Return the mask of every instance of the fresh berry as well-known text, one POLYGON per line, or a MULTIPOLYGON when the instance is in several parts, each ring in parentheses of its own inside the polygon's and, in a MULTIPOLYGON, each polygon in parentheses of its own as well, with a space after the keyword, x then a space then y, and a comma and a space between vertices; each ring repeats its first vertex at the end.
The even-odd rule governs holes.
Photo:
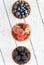
POLYGON ((26 34, 25 34, 24 33, 23 40, 28 37, 27 36, 26 34))
POLYGON ((22 28, 21 30, 19 26, 13 26, 12 30, 14 33, 15 34, 20 34, 22 30, 22 28))
POLYGON ((23 40, 23 36, 22 35, 18 35, 18 37, 17 37, 19 41, 22 41, 23 40))
POLYGON ((24 24, 23 26, 23 30, 24 29, 29 27, 29 24, 24 24))
POLYGON ((25 33, 25 31, 23 31, 17 36, 19 37, 17 37, 19 41, 20 41, 24 40, 27 36, 25 33))
POLYGON ((16 35, 18 32, 16 28, 16 26, 13 26, 12 30, 16 35))

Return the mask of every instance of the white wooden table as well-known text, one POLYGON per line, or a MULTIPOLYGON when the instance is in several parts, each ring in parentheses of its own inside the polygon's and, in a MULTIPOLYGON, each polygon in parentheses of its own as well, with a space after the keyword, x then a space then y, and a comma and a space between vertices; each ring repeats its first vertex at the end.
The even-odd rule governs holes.
POLYGON ((13 26, 15 24, 19 22, 24 22, 24 20, 21 20, 16 18, 12 15, 11 8, 12 4, 17 0, 0 0, 0 65, 18 65, 14 62, 13 61, 11 57, 12 51, 15 47, 16 49, 16 44, 17 42, 17 46, 25 46, 30 50, 31 54, 31 60, 26 64, 24 65, 44 65, 44 0, 37 0, 39 1, 35 0, 27 0, 27 2, 29 2, 31 6, 31 11, 30 16, 29 16, 25 19, 26 23, 30 24, 31 26, 32 31, 31 34, 31 38, 23 42, 19 42, 14 40, 11 34, 11 24, 13 26), (39 7, 38 5, 39 3, 39 7))

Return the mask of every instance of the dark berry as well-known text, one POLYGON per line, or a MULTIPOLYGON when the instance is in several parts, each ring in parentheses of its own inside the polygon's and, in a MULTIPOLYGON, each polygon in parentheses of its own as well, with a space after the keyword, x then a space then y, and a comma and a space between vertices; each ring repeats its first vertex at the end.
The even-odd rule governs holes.
POLYGON ((19 16, 20 14, 20 12, 16 12, 16 16, 19 16))
POLYGON ((14 5, 19 5, 21 3, 18 1, 14 3, 16 4, 14 5))

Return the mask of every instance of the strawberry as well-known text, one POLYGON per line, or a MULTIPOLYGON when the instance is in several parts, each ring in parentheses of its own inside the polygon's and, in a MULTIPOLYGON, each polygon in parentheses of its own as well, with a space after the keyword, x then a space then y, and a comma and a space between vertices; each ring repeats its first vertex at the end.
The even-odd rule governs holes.
POLYGON ((17 36, 19 37, 17 37, 19 41, 20 41, 24 40, 27 36, 25 33, 25 31, 23 31, 17 36))
POLYGON ((27 36, 28 35, 24 34, 23 38, 24 40, 27 36))
POLYGON ((16 34, 20 34, 22 30, 20 27, 21 26, 13 26, 12 31, 16 34))
POLYGON ((23 36, 22 35, 18 35, 18 37, 17 37, 19 41, 22 41, 23 40, 23 36))
POLYGON ((13 26, 12 30, 16 35, 18 32, 16 28, 16 26, 13 26))
POLYGON ((22 28, 21 30, 23 31, 19 34, 22 36, 26 33, 25 32, 22 28))
POLYGON ((23 30, 24 29, 29 27, 29 24, 24 24, 23 26, 23 30))

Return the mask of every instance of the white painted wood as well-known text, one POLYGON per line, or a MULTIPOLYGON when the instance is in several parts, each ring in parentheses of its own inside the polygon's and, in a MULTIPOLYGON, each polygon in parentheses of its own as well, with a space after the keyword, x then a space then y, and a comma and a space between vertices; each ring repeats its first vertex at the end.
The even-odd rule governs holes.
MULTIPOLYGON (((0 47, 2 51, 2 52, 5 62, 6 65, 11 65, 11 64, 14 65, 16 63, 13 64, 13 61, 10 59, 12 59, 11 56, 12 51, 16 46, 15 45, 15 41, 13 41, 11 34, 11 30, 7 17, 3 3, 3 1, 1 0, 0 5, 0 47)), ((4 64, 3 63, 1 59, 1 54, 0 57, 0 65, 2 65, 4 64), (1 63, 2 63, 2 64, 1 64, 1 63)))
POLYGON ((44 0, 38 0, 38 5, 39 3, 40 11, 44 22, 44 0))
MULTIPOLYGON (((36 54, 38 62, 39 65, 44 65, 44 28, 42 27, 42 22, 41 22, 41 19, 39 14, 38 9, 36 4, 36 0, 28 0, 29 3, 30 3, 31 6, 31 12, 30 15, 25 20, 26 20, 26 23, 30 24, 32 29, 32 33, 31 33, 31 40, 32 40, 33 46, 35 51, 35 54, 36 54)), ((2 49, 2 52, 4 57, 4 60, 5 60, 6 65, 18 65, 15 62, 14 63, 11 56, 12 55, 12 52, 13 50, 17 46, 15 45, 15 40, 13 38, 11 34, 11 29, 9 24, 8 18, 7 18, 6 11, 5 11, 4 4, 3 4, 3 0, 1 0, 1 2, 0 2, 0 48, 2 49)), ((12 4, 14 3, 14 1, 16 1, 16 0, 4 0, 5 1, 6 7, 7 8, 7 12, 8 12, 9 18, 12 25, 12 26, 15 24, 19 22, 25 22, 23 20, 20 20, 14 17, 11 11, 12 4)), ((32 55, 31 56, 31 59, 30 62, 28 62, 27 64, 24 65, 32 65, 33 64, 33 65, 36 65, 36 60, 35 60, 34 54, 33 54, 33 50, 32 50, 31 44, 28 38, 28 40, 26 40, 25 42, 18 42, 18 41, 16 41, 18 46, 26 46, 29 49, 32 55)), ((44 11, 43 11, 43 6, 44 6, 44 4, 43 3, 40 3, 42 1, 43 2, 42 0, 39 0, 39 6, 41 4, 42 6, 41 6, 42 9, 40 10, 43 11, 43 12, 42 12, 43 14, 42 15, 44 17, 44 13, 43 13, 44 11), (43 5, 42 4, 43 4, 43 5)), ((3 63, 2 60, 1 63, 3 63)), ((1 57, 1 56, 0 56, 1 57)), ((3 65, 3 64, 2 65, 3 65)))
POLYGON ((3 60, 0 52, 0 65, 4 65, 3 60))

